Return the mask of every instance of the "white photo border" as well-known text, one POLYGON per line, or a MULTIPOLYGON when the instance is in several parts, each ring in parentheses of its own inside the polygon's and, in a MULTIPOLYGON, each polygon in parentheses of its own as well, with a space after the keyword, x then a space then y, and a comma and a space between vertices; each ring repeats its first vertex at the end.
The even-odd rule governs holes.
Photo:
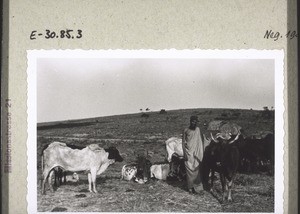
MULTIPOLYGON (((284 191, 284 144, 285 128, 287 125, 284 120, 285 109, 284 96, 284 92, 286 88, 284 79, 286 71, 284 72, 284 50, 256 50, 252 49, 246 50, 202 50, 198 49, 192 50, 177 50, 173 49, 167 50, 82 50, 76 49, 74 50, 27 50, 27 57, 28 62, 27 73, 28 94, 27 105, 27 122, 28 126, 27 153, 27 168, 28 172, 27 181, 27 212, 31 214, 38 213, 37 208, 37 121, 37 60, 40 58, 91 58, 131 58, 169 58, 191 59, 195 58, 210 59, 274 59, 275 65, 275 126, 275 184, 274 182, 275 190, 274 213, 283 213, 284 209, 283 203, 284 199, 283 195, 284 191)), ((73 212, 77 214, 82 212, 73 212)))

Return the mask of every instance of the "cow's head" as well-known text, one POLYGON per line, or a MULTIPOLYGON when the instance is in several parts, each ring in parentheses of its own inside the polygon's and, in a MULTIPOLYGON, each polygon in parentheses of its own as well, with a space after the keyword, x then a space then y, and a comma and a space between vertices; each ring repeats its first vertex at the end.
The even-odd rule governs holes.
POLYGON ((113 159, 118 162, 122 162, 123 160, 122 156, 121 158, 119 151, 115 148, 117 147, 110 147, 107 149, 104 150, 109 153, 108 158, 109 159, 113 159))
POLYGON ((122 178, 129 181, 130 180, 136 176, 137 171, 137 167, 133 165, 124 165, 122 168, 122 178))
POLYGON ((219 143, 221 142, 223 144, 231 144, 235 142, 239 139, 241 133, 239 131, 237 135, 233 135, 230 133, 217 133, 215 137, 210 132, 211 136, 212 142, 219 143))
POLYGON ((172 177, 171 179, 177 178, 178 179, 182 179, 184 178, 186 173, 185 168, 184 158, 177 155, 178 154, 173 154, 172 157, 170 165, 170 174, 169 172, 170 177, 172 177))
MULTIPOLYGON (((174 153, 172 156, 171 160, 170 169, 171 173, 177 175, 179 174, 180 167, 181 161, 180 157, 176 154, 174 153)), ((183 163, 184 165, 184 161, 183 159, 183 163)))
POLYGON ((209 145, 207 147, 206 145, 205 152, 207 156, 208 154, 209 159, 213 159, 213 160, 220 157, 217 156, 219 156, 222 145, 221 140, 217 138, 218 139, 213 139, 213 137, 209 145))
POLYGON ((137 172, 136 177, 138 178, 142 178, 144 181, 145 183, 150 177, 150 168, 152 164, 151 165, 150 159, 149 161, 146 157, 142 156, 138 156, 137 159, 137 172))

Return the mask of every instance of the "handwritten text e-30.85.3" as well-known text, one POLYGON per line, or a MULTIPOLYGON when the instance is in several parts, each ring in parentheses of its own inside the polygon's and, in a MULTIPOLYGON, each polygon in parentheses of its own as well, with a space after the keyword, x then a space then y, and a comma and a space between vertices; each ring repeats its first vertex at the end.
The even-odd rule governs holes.
POLYGON ((38 37, 42 37, 46 39, 59 39, 57 38, 66 39, 78 39, 82 38, 83 34, 82 35, 82 30, 65 30, 61 30, 57 32, 46 29, 44 33, 41 32, 39 33, 35 30, 31 32, 30 36, 30 40, 34 40, 38 38, 38 37))

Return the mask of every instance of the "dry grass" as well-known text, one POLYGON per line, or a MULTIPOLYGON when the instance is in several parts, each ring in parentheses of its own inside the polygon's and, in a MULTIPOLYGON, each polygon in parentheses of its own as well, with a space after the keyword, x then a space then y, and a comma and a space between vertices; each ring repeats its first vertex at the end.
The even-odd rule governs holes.
MULTIPOLYGON (((152 180, 146 184, 141 184, 120 180, 119 173, 113 173, 110 169, 103 175, 97 179, 97 188, 100 193, 96 194, 87 192, 87 185, 86 178, 82 177, 83 180, 78 184, 67 184, 60 187, 56 192, 52 193, 48 190, 46 195, 38 195, 38 205, 39 211, 50 211, 58 207, 67 209, 67 211, 78 211, 85 212, 87 211, 108 212, 112 211, 117 212, 173 212, 177 211, 186 212, 193 212, 197 211, 206 212, 220 212, 222 208, 218 201, 209 193, 207 192, 203 195, 191 195, 184 190, 184 185, 178 182, 174 182, 171 184, 161 181, 152 180)), ((117 168, 121 166, 113 166, 117 168)))
MULTIPOLYGON (((98 194, 88 192, 87 176, 81 173, 79 184, 69 183, 61 186, 53 194, 48 190, 46 195, 40 195, 40 186, 38 186, 38 211, 47 211, 106 212, 223 212, 274 212, 274 177, 263 175, 250 175, 238 174, 233 191, 233 202, 220 203, 221 195, 221 186, 218 178, 216 181, 214 194, 205 191, 203 195, 192 195, 185 191, 185 182, 168 182, 152 180, 148 183, 142 184, 120 180, 121 167, 125 164, 134 162, 137 154, 148 152, 152 163, 160 163, 165 161, 165 146, 163 142, 168 138, 174 136, 179 136, 184 127, 188 124, 189 116, 196 113, 201 121, 213 119, 222 114, 224 110, 193 109, 168 112, 166 114, 150 113, 150 118, 141 118, 139 114, 89 119, 77 121, 69 121, 57 123, 39 124, 48 127, 38 130, 37 150, 38 168, 38 179, 41 175, 40 168, 40 158, 44 147, 56 140, 76 145, 87 145, 91 143, 98 143, 101 147, 116 146, 125 160, 121 163, 116 163, 108 168, 104 173, 97 178, 97 186, 98 194)), ((235 120, 231 120, 244 128, 247 133, 253 134, 264 131, 272 131, 274 124, 274 120, 264 120, 257 116, 260 112, 243 110, 235 120)), ((206 132, 205 128, 200 124, 201 129, 206 132)))

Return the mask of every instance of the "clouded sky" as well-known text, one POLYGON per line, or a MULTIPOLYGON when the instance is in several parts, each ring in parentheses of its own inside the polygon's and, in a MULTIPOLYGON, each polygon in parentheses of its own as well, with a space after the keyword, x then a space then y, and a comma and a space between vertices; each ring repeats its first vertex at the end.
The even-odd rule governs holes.
POLYGON ((92 58, 86 59, 80 58, 76 59, 68 58, 39 58, 37 62, 37 116, 38 122, 43 122, 94 117, 140 112, 140 109, 149 108, 154 111, 175 109, 196 108, 227 108, 260 109, 264 106, 274 106, 274 73, 275 65, 273 59, 178 59, 170 58, 159 59, 149 58, 121 59, 114 58, 110 59, 92 58))

